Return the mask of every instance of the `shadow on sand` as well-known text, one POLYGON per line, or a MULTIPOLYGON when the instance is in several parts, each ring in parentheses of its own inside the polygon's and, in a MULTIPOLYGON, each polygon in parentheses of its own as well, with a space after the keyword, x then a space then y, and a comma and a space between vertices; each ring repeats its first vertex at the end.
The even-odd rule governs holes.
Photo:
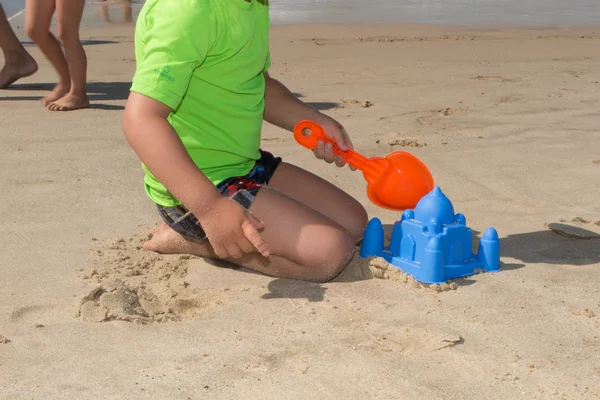
MULTIPOLYGON (((308 104, 320 111, 328 110, 336 108, 340 106, 340 103, 332 102, 306 102, 306 104, 308 104)), ((294 92, 293 95, 297 98, 301 99, 304 95, 300 93, 294 92)))
MULTIPOLYGON (((121 43, 117 41, 107 40, 81 40, 82 45, 85 46, 101 45, 108 44, 116 44, 121 43)), ((36 45, 33 41, 23 40, 22 39, 21 44, 25 47, 36 46, 36 45)))
MULTIPOLYGON (((87 82, 87 90, 92 109, 115 110, 122 110, 125 108, 120 105, 110 105, 97 103, 103 101, 113 101, 126 100, 129 95, 129 90, 131 86, 131 82, 87 82)), ((4 92, 33 91, 50 92, 54 87, 56 83, 29 83, 25 84, 17 84, 11 85, 8 89, 4 89, 4 92)), ((39 95, 34 95, 28 96, 19 95, 15 96, 6 96, 0 97, 0 101, 39 101, 43 96, 39 95)))

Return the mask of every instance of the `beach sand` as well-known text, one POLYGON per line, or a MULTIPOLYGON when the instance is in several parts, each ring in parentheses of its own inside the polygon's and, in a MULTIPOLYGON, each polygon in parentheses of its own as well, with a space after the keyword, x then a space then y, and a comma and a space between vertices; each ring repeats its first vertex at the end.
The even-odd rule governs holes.
MULTIPOLYGON (((0 93, 0 163, 2 216, 0 251, 0 398, 5 399, 122 399, 126 398, 197 399, 600 399, 600 221, 600 112, 600 28, 482 30, 437 26, 384 25, 370 26, 274 26, 272 33, 273 76, 285 82, 297 95, 344 123, 357 149, 370 157, 401 149, 415 153, 429 166, 437 182, 477 235, 493 225, 501 237, 502 272, 477 274, 437 288, 422 285, 376 260, 355 260, 333 283, 317 284, 273 278, 197 258, 144 253, 139 247, 149 228, 160 222, 155 209, 143 192, 141 165, 122 134, 121 117, 134 67, 132 25, 82 31, 89 59, 91 110, 50 114, 37 101, 53 85, 55 75, 36 47, 27 47, 41 64, 39 73, 0 93)), ((391 225, 400 215, 369 203, 361 174, 327 165, 295 143, 291 134, 265 124, 263 146, 289 161, 322 175, 363 201, 370 214, 391 225)))

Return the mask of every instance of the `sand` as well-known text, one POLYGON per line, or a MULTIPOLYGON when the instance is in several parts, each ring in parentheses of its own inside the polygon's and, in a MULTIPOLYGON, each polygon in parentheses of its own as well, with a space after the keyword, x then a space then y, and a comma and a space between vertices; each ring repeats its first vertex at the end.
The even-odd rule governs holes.
MULTIPOLYGON (((502 272, 477 274, 441 285, 423 285, 378 259, 356 259, 335 281, 323 284, 277 279, 201 258, 150 254, 139 248, 149 229, 160 221, 143 191, 141 166, 121 133, 121 116, 134 66, 131 25, 83 31, 89 59, 91 110, 59 114, 44 111, 38 101, 56 78, 36 47, 27 47, 40 63, 40 72, 0 95, 0 201, 5 209, 0 228, 4 233, 0 248, 0 398, 4 399, 121 399, 126 398, 195 399, 600 399, 600 242, 597 238, 600 215, 600 113, 600 28, 474 30, 465 28, 398 25, 358 26, 297 26, 277 26, 272 31, 273 76, 281 79, 300 97, 344 123, 358 149, 370 157, 401 149, 414 153, 430 166, 436 180, 477 235, 493 225, 501 237, 502 272)), ((389 228, 400 214, 378 208, 368 201, 361 174, 323 164, 293 141, 292 135, 265 124, 263 147, 340 185, 356 197, 389 228)))

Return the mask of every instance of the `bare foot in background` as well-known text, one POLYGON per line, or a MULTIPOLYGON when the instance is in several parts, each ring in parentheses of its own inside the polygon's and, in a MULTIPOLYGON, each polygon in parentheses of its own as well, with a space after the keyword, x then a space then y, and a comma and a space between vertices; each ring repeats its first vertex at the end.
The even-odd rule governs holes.
POLYGON ((87 95, 75 95, 71 93, 67 93, 66 95, 58 100, 47 104, 47 108, 51 111, 71 111, 86 108, 88 108, 90 105, 87 95))
POLYGON ((70 88, 70 84, 68 85, 63 84, 59 83, 54 88, 51 93, 41 99, 41 101, 44 106, 48 106, 49 104, 58 100, 65 96, 69 92, 70 88))
POLYGON ((7 58, 6 63, 0 72, 0 89, 4 89, 8 87, 13 83, 19 79, 27 77, 38 71, 38 65, 34 59, 26 53, 22 55, 9 58, 7 58))

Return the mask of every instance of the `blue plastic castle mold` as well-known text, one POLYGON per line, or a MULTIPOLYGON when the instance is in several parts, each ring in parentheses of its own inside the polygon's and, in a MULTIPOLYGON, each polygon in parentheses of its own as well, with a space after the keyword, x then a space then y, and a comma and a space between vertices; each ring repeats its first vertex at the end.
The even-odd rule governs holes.
POLYGON ((361 257, 379 256, 414 277, 418 281, 431 284, 444 283, 451 279, 475 274, 479 270, 490 272, 500 272, 500 244, 497 232, 494 228, 488 228, 481 238, 477 255, 472 252, 472 230, 466 226, 466 217, 461 214, 454 214, 454 207, 438 186, 421 199, 414 210, 405 210, 400 221, 395 222, 389 247, 384 245, 384 233, 381 221, 377 218, 371 219, 365 230, 360 252, 361 257))

